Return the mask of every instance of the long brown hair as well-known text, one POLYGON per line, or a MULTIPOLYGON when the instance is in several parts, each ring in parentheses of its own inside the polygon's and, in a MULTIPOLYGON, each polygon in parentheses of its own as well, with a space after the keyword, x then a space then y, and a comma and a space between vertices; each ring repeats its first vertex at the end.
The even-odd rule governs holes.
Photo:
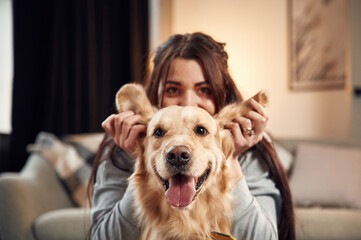
MULTIPOLYGON (((153 105, 160 107, 163 93, 163 84, 167 76, 170 64, 172 60, 178 57, 186 59, 195 59, 200 61, 205 72, 205 76, 211 87, 214 100, 217 112, 226 105, 236 101, 244 101, 228 71, 228 55, 224 48, 225 44, 216 41, 211 37, 203 33, 198 32, 191 34, 179 34, 171 36, 166 42, 157 48, 153 58, 150 57, 150 63, 148 75, 145 80, 145 86, 148 97, 153 105)), ((293 206, 291 194, 288 183, 287 175, 282 167, 277 154, 271 143, 264 138, 261 142, 256 145, 263 156, 269 168, 270 173, 277 187, 280 191, 283 201, 281 217, 278 228, 279 239, 295 239, 295 231, 293 206)), ((103 141, 100 147, 94 164, 92 176, 90 182, 90 193, 95 180, 96 170, 102 159, 103 148, 111 142, 109 136, 106 136, 103 141)))
POLYGON ((159 106, 162 95, 159 95, 163 83, 167 76, 170 64, 172 60, 178 57, 186 59, 196 59, 200 61, 205 71, 205 76, 212 89, 212 92, 216 107, 216 112, 227 104, 236 101, 242 101, 242 97, 228 71, 228 55, 224 49, 225 44, 223 43, 217 42, 209 36, 202 33, 195 33, 191 34, 179 34, 171 36, 165 43, 158 47, 158 48, 153 59, 153 64, 151 74, 146 80, 145 85, 149 99, 155 106, 159 106))

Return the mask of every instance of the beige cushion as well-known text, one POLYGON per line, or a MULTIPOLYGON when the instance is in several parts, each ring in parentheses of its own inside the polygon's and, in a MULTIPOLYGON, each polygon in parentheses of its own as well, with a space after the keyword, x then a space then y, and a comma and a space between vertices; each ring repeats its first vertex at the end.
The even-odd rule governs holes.
POLYGON ((329 206, 351 208, 361 208, 361 176, 360 172, 361 168, 361 150, 356 148, 339 147, 315 144, 308 144, 304 143, 299 145, 296 153, 296 157, 292 174, 290 178, 290 186, 295 203, 300 206, 329 206))
POLYGON ((36 239, 41 240, 62 240, 89 239, 83 236, 90 236, 91 221, 90 218, 90 210, 83 208, 72 208, 70 209, 63 209, 49 212, 40 216, 40 217, 36 219, 33 225, 33 231, 36 239))
POLYGON ((308 239, 328 240, 351 239, 361 239, 361 210, 352 209, 352 210, 337 208, 296 208, 295 211, 296 233, 297 240, 308 239))

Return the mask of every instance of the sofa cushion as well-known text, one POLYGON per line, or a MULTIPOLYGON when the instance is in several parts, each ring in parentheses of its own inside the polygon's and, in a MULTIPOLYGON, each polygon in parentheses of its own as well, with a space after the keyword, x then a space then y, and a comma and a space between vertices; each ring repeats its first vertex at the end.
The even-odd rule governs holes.
POLYGON ((53 211, 47 213, 42 215, 35 220, 33 226, 33 232, 36 239, 41 240, 64 240, 85 239, 84 236, 90 236, 91 223, 90 214, 90 210, 83 208, 73 208, 69 209, 65 209, 53 211))
POLYGON ((281 141, 276 140, 269 135, 269 134, 265 132, 264 134, 264 138, 273 145, 274 148, 276 152, 283 167, 288 175, 292 167, 294 160, 294 156, 292 152, 285 148, 284 143, 279 142, 281 141))
POLYGON ((348 239, 361 239, 361 210, 355 209, 329 208, 324 208, 315 207, 311 208, 296 208, 295 211, 296 233, 296 239, 300 240, 305 239, 331 240, 348 239))
POLYGON ((96 150, 102 138, 103 134, 92 134, 67 136, 66 140, 60 139, 53 134, 45 132, 40 132, 37 137, 34 144, 30 144, 27 148, 29 152, 36 152, 42 155, 49 163, 55 171, 76 204, 83 207, 88 205, 87 196, 87 186, 89 178, 91 174, 92 162, 95 156, 96 150))
POLYGON ((273 141, 273 145, 279 157, 281 163, 287 173, 289 173, 290 170, 292 166, 294 158, 293 154, 286 149, 282 144, 276 141, 273 141))
POLYGON ((361 208, 361 176, 360 172, 361 166, 361 149, 346 147, 339 147, 327 145, 301 143, 297 149, 296 153, 296 157, 292 174, 290 178, 290 186, 295 203, 300 206, 325 206, 332 207, 361 208))

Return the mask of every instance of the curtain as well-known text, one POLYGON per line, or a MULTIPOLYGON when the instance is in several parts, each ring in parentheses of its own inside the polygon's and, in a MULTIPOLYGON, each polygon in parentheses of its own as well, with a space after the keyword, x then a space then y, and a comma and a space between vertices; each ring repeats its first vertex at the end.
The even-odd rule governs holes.
POLYGON ((19 171, 25 163, 27 156, 26 145, 32 142, 40 131, 48 131, 60 136, 68 134, 102 131, 101 122, 115 110, 114 101, 115 94, 122 85, 131 81, 141 81, 144 75, 148 48, 148 0, 106 0, 102 1, 92 0, 45 0, 37 1, 13 0, 14 36, 14 76, 13 95, 12 128, 10 147, 10 154, 6 171, 19 171))

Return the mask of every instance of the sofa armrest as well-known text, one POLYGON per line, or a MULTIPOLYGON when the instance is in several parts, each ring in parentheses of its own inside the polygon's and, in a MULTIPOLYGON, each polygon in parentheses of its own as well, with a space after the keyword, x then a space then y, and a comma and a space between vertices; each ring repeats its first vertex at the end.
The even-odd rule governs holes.
POLYGON ((86 208, 81 208, 76 208, 61 209, 44 214, 35 220, 33 226, 33 230, 34 234, 38 240, 75 240, 73 239, 85 240, 90 239, 91 231, 91 224, 90 209, 86 208))
POLYGON ((26 164, 20 173, 4 173, 0 175, 0 239, 4 240, 9 239, 34 239, 31 228, 34 220, 39 216, 49 211, 64 208, 74 207, 73 202, 57 177, 54 171, 46 161, 39 154, 33 153, 30 156, 26 164))

